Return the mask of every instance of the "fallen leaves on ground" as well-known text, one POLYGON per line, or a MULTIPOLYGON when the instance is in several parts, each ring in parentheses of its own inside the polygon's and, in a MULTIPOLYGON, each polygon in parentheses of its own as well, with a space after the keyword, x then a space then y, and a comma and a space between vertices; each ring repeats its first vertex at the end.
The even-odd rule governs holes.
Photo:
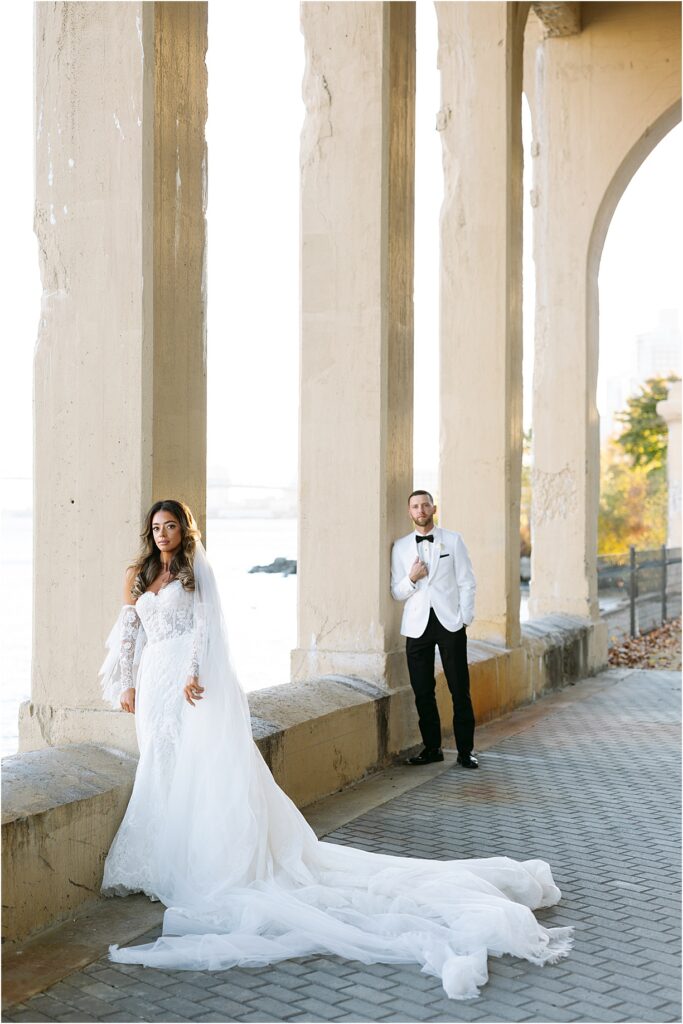
POLYGON ((646 634, 620 640, 610 647, 608 654, 609 665, 623 667, 650 669, 680 670, 682 665, 681 652, 681 617, 664 622, 660 627, 646 634))

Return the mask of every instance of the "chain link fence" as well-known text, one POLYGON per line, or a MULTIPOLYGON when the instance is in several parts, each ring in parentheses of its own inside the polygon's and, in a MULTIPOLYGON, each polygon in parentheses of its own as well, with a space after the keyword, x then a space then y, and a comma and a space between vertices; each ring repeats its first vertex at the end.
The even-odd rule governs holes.
POLYGON ((648 632, 662 624, 665 620, 677 617, 681 614, 681 548, 662 548, 651 550, 638 550, 632 545, 627 553, 615 555, 602 555, 598 557, 598 593, 602 615, 609 623, 611 632, 616 636, 635 635, 648 632))

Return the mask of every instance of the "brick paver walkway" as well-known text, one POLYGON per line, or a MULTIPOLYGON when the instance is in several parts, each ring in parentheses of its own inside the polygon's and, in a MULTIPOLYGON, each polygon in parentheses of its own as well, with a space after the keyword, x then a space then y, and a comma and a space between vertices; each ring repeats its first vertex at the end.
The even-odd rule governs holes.
POLYGON ((479 999, 463 1002, 448 1001, 438 981, 422 974, 416 966, 366 966, 329 957, 301 959, 258 970, 236 969, 219 973, 170 972, 97 962, 5 1014, 5 1021, 421 1021, 614 1021, 667 1022, 680 1020, 679 784, 679 677, 676 673, 633 671, 612 686, 615 674, 604 674, 605 686, 583 699, 557 707, 528 730, 505 739, 482 755, 478 773, 455 768, 363 815, 329 836, 332 841, 388 853, 438 858, 476 857, 503 854, 522 859, 539 856, 549 861, 564 895, 561 905, 537 915, 546 925, 575 925, 575 948, 569 959, 543 969, 509 957, 489 960, 490 980, 479 999))

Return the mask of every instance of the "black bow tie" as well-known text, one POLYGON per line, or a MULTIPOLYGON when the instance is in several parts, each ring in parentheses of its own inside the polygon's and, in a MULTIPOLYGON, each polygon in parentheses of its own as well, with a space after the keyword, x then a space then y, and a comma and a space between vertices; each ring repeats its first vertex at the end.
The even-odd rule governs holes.
POLYGON ((417 536, 416 541, 418 545, 424 541, 431 543, 435 542, 434 541, 434 535, 428 535, 426 536, 417 536))

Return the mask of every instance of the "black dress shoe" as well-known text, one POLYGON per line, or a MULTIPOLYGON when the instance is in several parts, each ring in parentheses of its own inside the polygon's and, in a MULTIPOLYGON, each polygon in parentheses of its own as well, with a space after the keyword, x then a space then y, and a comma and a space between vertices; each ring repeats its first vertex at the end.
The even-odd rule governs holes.
POLYGON ((439 762, 443 762, 444 758, 442 750, 440 748, 435 750, 428 750, 425 748, 420 754, 411 757, 407 759, 406 764, 416 766, 439 762))
POLYGON ((457 763, 465 768, 472 769, 476 769, 479 767, 479 763, 476 757, 471 754, 460 756, 457 757, 457 763))

